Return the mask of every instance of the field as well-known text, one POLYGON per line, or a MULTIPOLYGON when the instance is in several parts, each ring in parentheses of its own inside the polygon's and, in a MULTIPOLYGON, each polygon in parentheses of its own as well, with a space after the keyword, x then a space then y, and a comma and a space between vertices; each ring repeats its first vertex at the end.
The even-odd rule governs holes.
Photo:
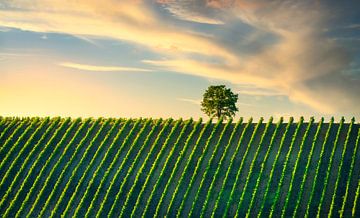
POLYGON ((112 119, 18 118, 1 118, 0 119, 0 217, 56 217, 62 216, 91 217, 154 217, 176 217, 232 217, 236 216, 243 217, 316 217, 360 217, 360 172, 359 125, 354 120, 350 121, 296 120, 237 120, 233 122, 220 122, 214 123, 189 120, 112 119))

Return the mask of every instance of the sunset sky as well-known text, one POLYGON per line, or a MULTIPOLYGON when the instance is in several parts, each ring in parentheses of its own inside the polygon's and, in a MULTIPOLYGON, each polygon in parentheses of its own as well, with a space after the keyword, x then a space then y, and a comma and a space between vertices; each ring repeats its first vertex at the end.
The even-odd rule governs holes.
POLYGON ((330 117, 360 117, 360 0, 348 1, 330 0, 319 1, 217 0, 27 0, 0 0, 0 116, 138 117, 189 118, 207 117, 200 111, 200 102, 205 89, 210 85, 224 84, 239 94, 237 117, 301 116, 330 117))

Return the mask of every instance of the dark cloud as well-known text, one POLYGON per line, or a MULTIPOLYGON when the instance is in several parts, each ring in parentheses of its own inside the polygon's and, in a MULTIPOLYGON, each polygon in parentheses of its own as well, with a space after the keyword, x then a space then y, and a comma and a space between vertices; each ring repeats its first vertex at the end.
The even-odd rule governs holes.
POLYGON ((359 102, 360 84, 360 80, 348 76, 340 73, 335 73, 337 74, 319 76, 310 80, 305 83, 308 89, 311 90, 312 96, 320 102, 327 104, 334 105, 337 112, 352 114, 352 116, 360 116, 360 106, 359 102))

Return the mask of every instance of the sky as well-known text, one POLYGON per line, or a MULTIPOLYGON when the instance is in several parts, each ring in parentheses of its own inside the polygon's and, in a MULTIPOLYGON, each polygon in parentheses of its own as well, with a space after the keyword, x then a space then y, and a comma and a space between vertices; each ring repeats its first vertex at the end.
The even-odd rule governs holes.
POLYGON ((193 118, 206 117, 200 109, 202 95, 208 86, 224 84, 239 95, 237 116, 246 118, 303 116, 328 119, 332 116, 338 119, 343 116, 348 119, 360 116, 360 1, 354 0, 343 1, 273 0, 95 0, 0 0, 0 116, 60 116, 83 117, 114 117, 193 118))

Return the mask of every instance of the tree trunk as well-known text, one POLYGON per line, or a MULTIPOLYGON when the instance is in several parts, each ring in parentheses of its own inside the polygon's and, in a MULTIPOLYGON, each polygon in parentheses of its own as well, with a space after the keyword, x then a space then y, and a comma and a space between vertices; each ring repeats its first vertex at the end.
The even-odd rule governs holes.
POLYGON ((219 120, 221 116, 221 109, 218 109, 217 111, 217 115, 216 115, 219 120))

